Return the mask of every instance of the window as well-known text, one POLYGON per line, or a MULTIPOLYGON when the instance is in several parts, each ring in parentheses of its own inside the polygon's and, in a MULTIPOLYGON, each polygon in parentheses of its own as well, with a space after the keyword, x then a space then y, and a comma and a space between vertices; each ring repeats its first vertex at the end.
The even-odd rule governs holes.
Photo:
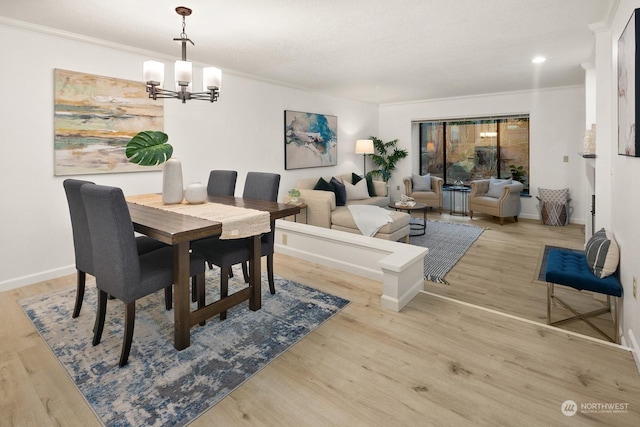
POLYGON ((443 178, 450 185, 457 181, 461 181, 468 185, 471 180, 493 177, 502 178, 513 178, 522 182, 525 187, 524 191, 529 192, 528 184, 530 175, 529 166, 529 115, 512 116, 465 119, 458 119, 447 121, 428 121, 419 123, 420 159, 420 174, 430 174, 443 178))

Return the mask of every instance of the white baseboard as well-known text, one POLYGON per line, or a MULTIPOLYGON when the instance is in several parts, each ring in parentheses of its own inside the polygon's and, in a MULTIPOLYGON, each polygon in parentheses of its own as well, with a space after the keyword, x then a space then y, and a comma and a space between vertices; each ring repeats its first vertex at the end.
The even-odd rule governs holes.
POLYGON ((629 329, 626 337, 623 334, 623 344, 632 349, 632 353, 637 369, 640 374, 640 348, 633 332, 632 329, 629 329))
POLYGON ((75 266, 72 265, 49 270, 0 282, 0 292, 9 290, 56 278, 76 273, 75 266))

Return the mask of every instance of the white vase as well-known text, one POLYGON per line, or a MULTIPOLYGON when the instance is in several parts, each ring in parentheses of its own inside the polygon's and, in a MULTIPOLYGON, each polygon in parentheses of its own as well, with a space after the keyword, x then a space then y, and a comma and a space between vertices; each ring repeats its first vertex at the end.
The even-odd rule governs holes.
POLYGON ((202 203, 207 200, 208 195, 207 194, 207 188, 203 184, 199 182, 195 182, 188 185, 184 193, 184 197, 187 202, 191 204, 197 204, 202 203))
POLYGON ((181 203, 183 199, 183 186, 181 162, 179 159, 171 158, 165 162, 163 170, 163 189, 162 194, 163 202, 167 204, 174 204, 181 203))

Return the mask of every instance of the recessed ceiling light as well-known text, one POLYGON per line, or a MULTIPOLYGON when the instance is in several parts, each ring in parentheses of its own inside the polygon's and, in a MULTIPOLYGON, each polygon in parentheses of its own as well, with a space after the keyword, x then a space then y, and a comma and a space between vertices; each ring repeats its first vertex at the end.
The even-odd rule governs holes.
POLYGON ((538 64, 538 63, 542 63, 546 61, 546 58, 541 56, 537 56, 532 59, 532 62, 538 64))

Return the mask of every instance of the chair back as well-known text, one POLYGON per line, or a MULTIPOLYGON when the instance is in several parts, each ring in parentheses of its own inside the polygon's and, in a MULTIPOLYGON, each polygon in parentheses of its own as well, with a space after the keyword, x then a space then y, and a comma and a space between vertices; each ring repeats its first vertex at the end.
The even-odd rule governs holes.
POLYGON ((67 199, 70 213, 74 246, 76 268, 81 271, 89 274, 94 275, 92 248, 87 217, 80 189, 84 184, 93 184, 93 182, 73 179, 66 179, 63 184, 67 199))
POLYGON ((81 192, 85 207, 93 249, 94 267, 97 287, 102 290, 126 303, 130 301, 136 287, 140 282, 140 264, 131 217, 123 193, 120 188, 90 184, 86 184, 81 187, 81 192))
POLYGON ((243 198, 266 201, 276 202, 278 194, 280 179, 280 174, 257 172, 249 172, 247 175, 244 187, 243 198))
POLYGON ((237 172, 230 170, 211 170, 207 187, 207 194, 211 196, 234 196, 237 177, 237 172))

